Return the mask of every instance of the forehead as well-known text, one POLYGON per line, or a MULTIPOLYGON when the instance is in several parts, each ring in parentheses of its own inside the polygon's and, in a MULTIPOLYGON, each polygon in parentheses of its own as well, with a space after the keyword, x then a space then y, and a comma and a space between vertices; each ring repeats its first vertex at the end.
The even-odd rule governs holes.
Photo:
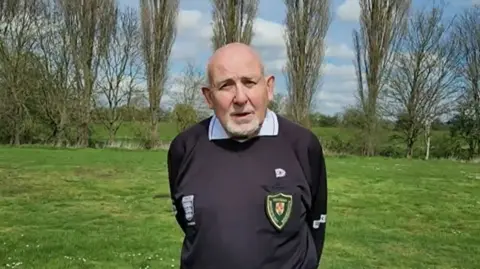
POLYGON ((261 65, 259 61, 253 57, 244 56, 238 57, 242 55, 235 55, 231 57, 222 57, 213 62, 211 68, 211 76, 214 83, 226 80, 231 79, 246 77, 258 77, 262 75, 262 70, 261 65))

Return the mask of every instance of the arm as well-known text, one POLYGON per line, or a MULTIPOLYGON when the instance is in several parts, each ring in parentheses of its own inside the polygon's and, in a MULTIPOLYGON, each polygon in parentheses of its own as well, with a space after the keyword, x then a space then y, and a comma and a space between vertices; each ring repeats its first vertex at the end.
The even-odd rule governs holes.
POLYGON ((184 226, 182 221, 177 212, 178 204, 175 203, 177 194, 177 179, 184 154, 184 148, 182 144, 178 139, 174 139, 171 143, 168 152, 167 157, 168 175, 170 195, 175 216, 177 222, 183 230, 184 226))
POLYGON ((318 263, 320 263, 325 238, 327 209, 327 176, 324 156, 322 147, 317 137, 313 133, 308 148, 308 163, 310 168, 312 201, 312 206, 308 216, 309 227, 310 227, 314 240, 318 256, 318 263))

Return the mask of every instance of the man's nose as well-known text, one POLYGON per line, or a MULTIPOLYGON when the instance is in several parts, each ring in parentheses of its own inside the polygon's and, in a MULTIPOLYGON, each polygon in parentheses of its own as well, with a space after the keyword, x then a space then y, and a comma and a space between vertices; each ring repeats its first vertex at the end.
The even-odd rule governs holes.
POLYGON ((245 104, 248 100, 248 98, 245 89, 243 85, 238 85, 236 88, 235 96, 234 99, 234 103, 240 105, 241 105, 245 104))

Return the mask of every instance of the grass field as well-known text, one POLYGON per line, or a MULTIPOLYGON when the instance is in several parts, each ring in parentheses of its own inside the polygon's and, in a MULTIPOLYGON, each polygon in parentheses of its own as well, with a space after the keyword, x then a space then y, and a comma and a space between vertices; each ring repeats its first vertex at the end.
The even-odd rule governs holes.
MULTIPOLYGON (((99 268, 103 269, 142 268, 177 268, 182 236, 171 215, 166 169, 166 154, 160 152, 79 149, 75 150, 61 150, 30 148, 0 148, 0 268, 70 268, 99 268), (152 198, 159 193, 160 198, 152 198)), ((329 212, 326 244, 321 269, 354 268, 480 268, 480 165, 443 161, 398 160, 375 158, 331 158, 327 159, 329 175, 329 212)))

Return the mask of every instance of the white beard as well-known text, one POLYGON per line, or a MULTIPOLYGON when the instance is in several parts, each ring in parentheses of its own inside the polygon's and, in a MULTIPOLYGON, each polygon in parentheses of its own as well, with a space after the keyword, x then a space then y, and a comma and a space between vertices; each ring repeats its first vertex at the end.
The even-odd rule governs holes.
POLYGON ((228 133, 233 136, 238 136, 242 137, 245 136, 249 136, 257 132, 260 127, 260 122, 258 118, 254 117, 252 120, 246 123, 237 123, 234 121, 230 119, 227 122, 225 128, 228 133))

